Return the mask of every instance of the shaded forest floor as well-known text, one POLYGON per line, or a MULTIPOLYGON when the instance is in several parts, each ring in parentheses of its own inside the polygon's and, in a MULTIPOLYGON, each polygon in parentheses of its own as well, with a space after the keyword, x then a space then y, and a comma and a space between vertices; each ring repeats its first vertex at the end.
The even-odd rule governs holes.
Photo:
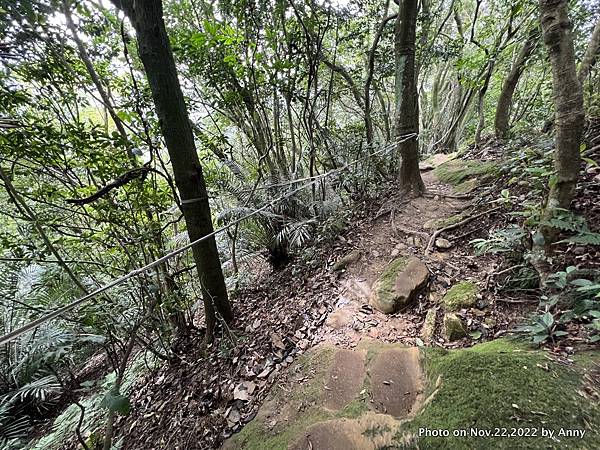
MULTIPOLYGON (((422 354, 405 369, 414 374, 409 404, 400 403, 409 415, 421 406, 436 387, 430 376, 444 364, 423 367, 423 355, 437 356, 436 350, 466 348, 505 336, 537 309, 540 291, 521 277, 532 277, 511 260, 511 254, 476 254, 470 240, 489 237, 490 231, 523 221, 512 213, 527 187, 517 187, 513 203, 498 201, 508 176, 497 171, 506 149, 492 142, 462 155, 439 155, 422 163, 422 174, 428 191, 424 197, 408 200, 398 195, 391 184, 375 197, 357 204, 345 229, 335 240, 309 249, 306 256, 296 258, 281 271, 259 275, 234 297, 236 319, 215 348, 202 349, 200 333, 180 345, 178 362, 148 372, 131 387, 132 414, 116 423, 125 448, 215 449, 234 434, 233 448, 254 448, 245 441, 249 433, 256 432, 257 414, 263 427, 266 416, 260 405, 277 405, 292 395, 295 386, 311 386, 321 393, 311 404, 332 401, 331 388, 341 402, 305 425, 335 418, 361 418, 355 436, 375 426, 386 430, 380 444, 385 446, 398 437, 395 425, 409 416, 393 414, 381 422, 363 414, 382 413, 379 407, 352 409, 364 383, 373 377, 355 376, 353 370, 373 370, 373 357, 384 352, 402 352, 401 347, 418 348, 422 354), (412 256, 419 258, 429 269, 429 282, 410 306, 388 316, 369 306, 373 283, 396 258, 412 256), (464 337, 450 339, 443 324, 445 315, 444 298, 452 286, 466 283, 474 288, 469 303, 454 310, 464 325, 464 337), (334 386, 324 380, 332 373, 351 374, 334 386), (313 356, 323 351, 332 357, 315 366, 313 356), (244 433, 236 434, 251 422, 244 433)), ((572 364, 572 355, 588 348, 583 342, 587 332, 584 327, 573 326, 566 338, 547 347, 548 354, 535 353, 535 364, 572 364)), ((594 232, 600 212, 597 202, 599 170, 586 171, 575 209, 586 216, 594 232)), ((572 245, 559 248, 556 264, 583 264, 594 267, 600 264, 599 254, 592 248, 572 245)), ((278 431, 272 445, 255 448, 284 448, 302 434, 278 431)), ((592 159, 600 160, 600 150, 593 143, 600 144, 600 125, 591 135, 592 159)), ((384 386, 400 385, 403 374, 382 372, 384 386)), ((264 429, 258 428, 259 437, 276 429, 281 416, 274 416, 264 429)), ((302 416, 298 411, 312 411, 309 402, 291 402, 299 410, 286 421, 302 416)), ((499 353, 520 352, 520 346, 507 350, 483 346, 499 353)), ((591 398, 597 402, 598 386, 591 383, 591 398)), ((557 376, 575 384, 570 374, 559 372, 557 376)), ((596 362, 586 366, 597 380, 596 362)), ((314 448, 310 438, 296 448, 314 448)), ((504 363, 509 368, 524 361, 511 360, 504 363)), ((484 351, 483 359, 497 360, 484 351)))

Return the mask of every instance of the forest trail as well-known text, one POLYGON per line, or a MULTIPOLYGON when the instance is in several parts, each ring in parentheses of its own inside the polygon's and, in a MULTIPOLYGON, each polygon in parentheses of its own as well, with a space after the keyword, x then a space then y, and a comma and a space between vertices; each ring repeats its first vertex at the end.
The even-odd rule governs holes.
POLYGON ((439 155, 422 166, 422 176, 427 188, 428 195, 406 201, 390 198, 368 224, 358 231, 359 240, 353 243, 354 250, 341 259, 333 268, 340 273, 337 286, 333 291, 339 297, 314 341, 321 341, 293 365, 284 380, 275 386, 253 421, 246 426, 245 432, 233 436, 223 445, 225 449, 288 448, 296 450, 326 449, 331 450, 364 449, 379 449, 397 443, 401 422, 414 416, 425 402, 425 380, 419 348, 396 343, 401 337, 414 334, 416 325, 410 314, 385 314, 371 306, 370 298, 374 295, 373 287, 381 275, 396 259, 415 257, 427 264, 444 261, 444 253, 427 251, 428 239, 436 225, 464 210, 470 204, 455 194, 452 186, 439 180, 433 172, 434 168, 451 159, 452 155, 439 155), (265 432, 271 437, 268 443, 261 438, 265 432))
POLYGON ((416 257, 427 265, 431 263, 437 264, 445 259, 445 253, 435 252, 426 256, 426 248, 433 229, 437 223, 443 223, 444 219, 458 214, 469 206, 467 201, 446 196, 453 196, 453 186, 439 180, 432 169, 451 159, 452 155, 438 155, 433 161, 422 165, 428 169, 421 172, 429 195, 405 202, 393 197, 383 205, 370 224, 360 230, 360 240, 354 244, 355 248, 349 255, 351 261, 344 269, 339 281, 339 296, 334 311, 330 314, 322 331, 322 340, 337 345, 348 347, 355 347, 365 334, 374 339, 390 340, 414 325, 407 317, 400 314, 385 314, 370 306, 369 301, 373 294, 372 287, 382 273, 395 259, 405 257, 416 257))

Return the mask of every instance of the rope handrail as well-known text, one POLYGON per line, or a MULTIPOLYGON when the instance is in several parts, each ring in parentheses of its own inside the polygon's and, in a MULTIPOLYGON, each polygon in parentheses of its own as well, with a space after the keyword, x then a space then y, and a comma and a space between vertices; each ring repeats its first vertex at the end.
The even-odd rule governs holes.
MULTIPOLYGON (((122 283, 127 280, 139 275, 186 251, 199 243, 224 231, 256 215, 277 203, 296 194, 302 190, 315 184, 322 179, 344 170, 361 161, 394 148, 397 144, 418 136, 417 132, 398 136, 399 139, 377 151, 352 161, 343 166, 313 177, 309 178, 309 182, 276 198, 262 206, 198 239, 187 244, 140 268, 134 270, 108 283, 70 303, 2 336, 0 340, 0 345, 10 342, 27 332, 37 328, 41 325, 75 308, 102 293, 122 283)), ((292 184, 300 181, 294 180, 286 184, 292 184)), ((299 180, 306 181, 306 179, 299 180)))

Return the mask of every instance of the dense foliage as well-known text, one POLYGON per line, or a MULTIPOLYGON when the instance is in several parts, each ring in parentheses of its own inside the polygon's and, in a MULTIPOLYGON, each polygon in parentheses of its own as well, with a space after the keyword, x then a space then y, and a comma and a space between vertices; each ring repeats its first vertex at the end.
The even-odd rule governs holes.
MULTIPOLYGON (((311 1, 204 1, 164 1, 165 22, 205 179, 216 228, 260 209, 258 213, 215 236, 228 288, 232 292, 264 261, 277 270, 305 245, 337 232, 350 203, 375 196, 383 182, 396 179, 399 156, 395 146, 396 76, 394 27, 398 6, 389 0, 311 1)), ((103 1, 1 0, 0 5, 0 240, 1 334, 5 334, 189 242, 182 206, 132 25, 120 10, 103 1)), ((509 136, 552 130, 553 102, 551 69, 539 31, 538 4, 532 0, 421 0, 416 29, 416 67, 419 98, 419 150, 422 155, 460 150, 492 140, 496 112, 504 82, 526 41, 532 42, 510 105, 509 136)), ((72 313, 68 313, 0 347, 0 446, 17 448, 29 435, 32 425, 45 418, 53 404, 69 404, 86 379, 77 373, 85 360, 102 349, 117 377, 123 378, 133 347, 158 360, 170 361, 176 357, 176 342, 194 326, 202 326, 201 288, 191 253, 183 253, 113 288, 72 313)), ((570 1, 576 59, 583 59, 600 11, 591 1, 570 1)), ((551 153, 520 155, 523 149, 513 148, 513 166, 532 175, 542 192, 553 172, 548 164, 536 164, 538 156, 550 162, 551 153)), ((587 114, 600 113, 600 71, 594 66, 582 83, 587 114)), ((598 284, 554 278, 570 288, 580 304, 597 296, 598 284)), ((511 240, 521 240, 508 231, 477 242, 480 251, 509 250, 511 240)), ((127 405, 118 388, 108 390, 103 405, 113 412, 127 413, 127 405)), ((537 342, 556 336, 553 317, 543 316, 537 342)), ((582 225, 573 239, 598 239, 582 225)), ((589 307, 582 314, 600 315, 589 307)))

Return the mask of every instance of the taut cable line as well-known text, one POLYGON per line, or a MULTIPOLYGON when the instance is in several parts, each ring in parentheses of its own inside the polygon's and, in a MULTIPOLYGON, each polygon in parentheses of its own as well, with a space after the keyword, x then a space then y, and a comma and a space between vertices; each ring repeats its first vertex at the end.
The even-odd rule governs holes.
POLYGON ((124 282, 145 272, 186 251, 199 243, 228 229, 256 215, 277 203, 296 194, 302 190, 315 184, 325 178, 345 170, 357 163, 395 148, 397 144, 413 138, 418 138, 418 133, 411 133, 397 137, 396 141, 375 152, 354 160, 340 167, 308 179, 305 178, 288 182, 285 185, 309 180, 308 182, 278 197, 259 208, 225 225, 202 237, 179 248, 144 266, 134 270, 108 283, 76 300, 29 323, 0 337, 0 345, 10 342, 27 332, 35 329, 41 325, 66 313, 87 302, 98 295, 124 282))

